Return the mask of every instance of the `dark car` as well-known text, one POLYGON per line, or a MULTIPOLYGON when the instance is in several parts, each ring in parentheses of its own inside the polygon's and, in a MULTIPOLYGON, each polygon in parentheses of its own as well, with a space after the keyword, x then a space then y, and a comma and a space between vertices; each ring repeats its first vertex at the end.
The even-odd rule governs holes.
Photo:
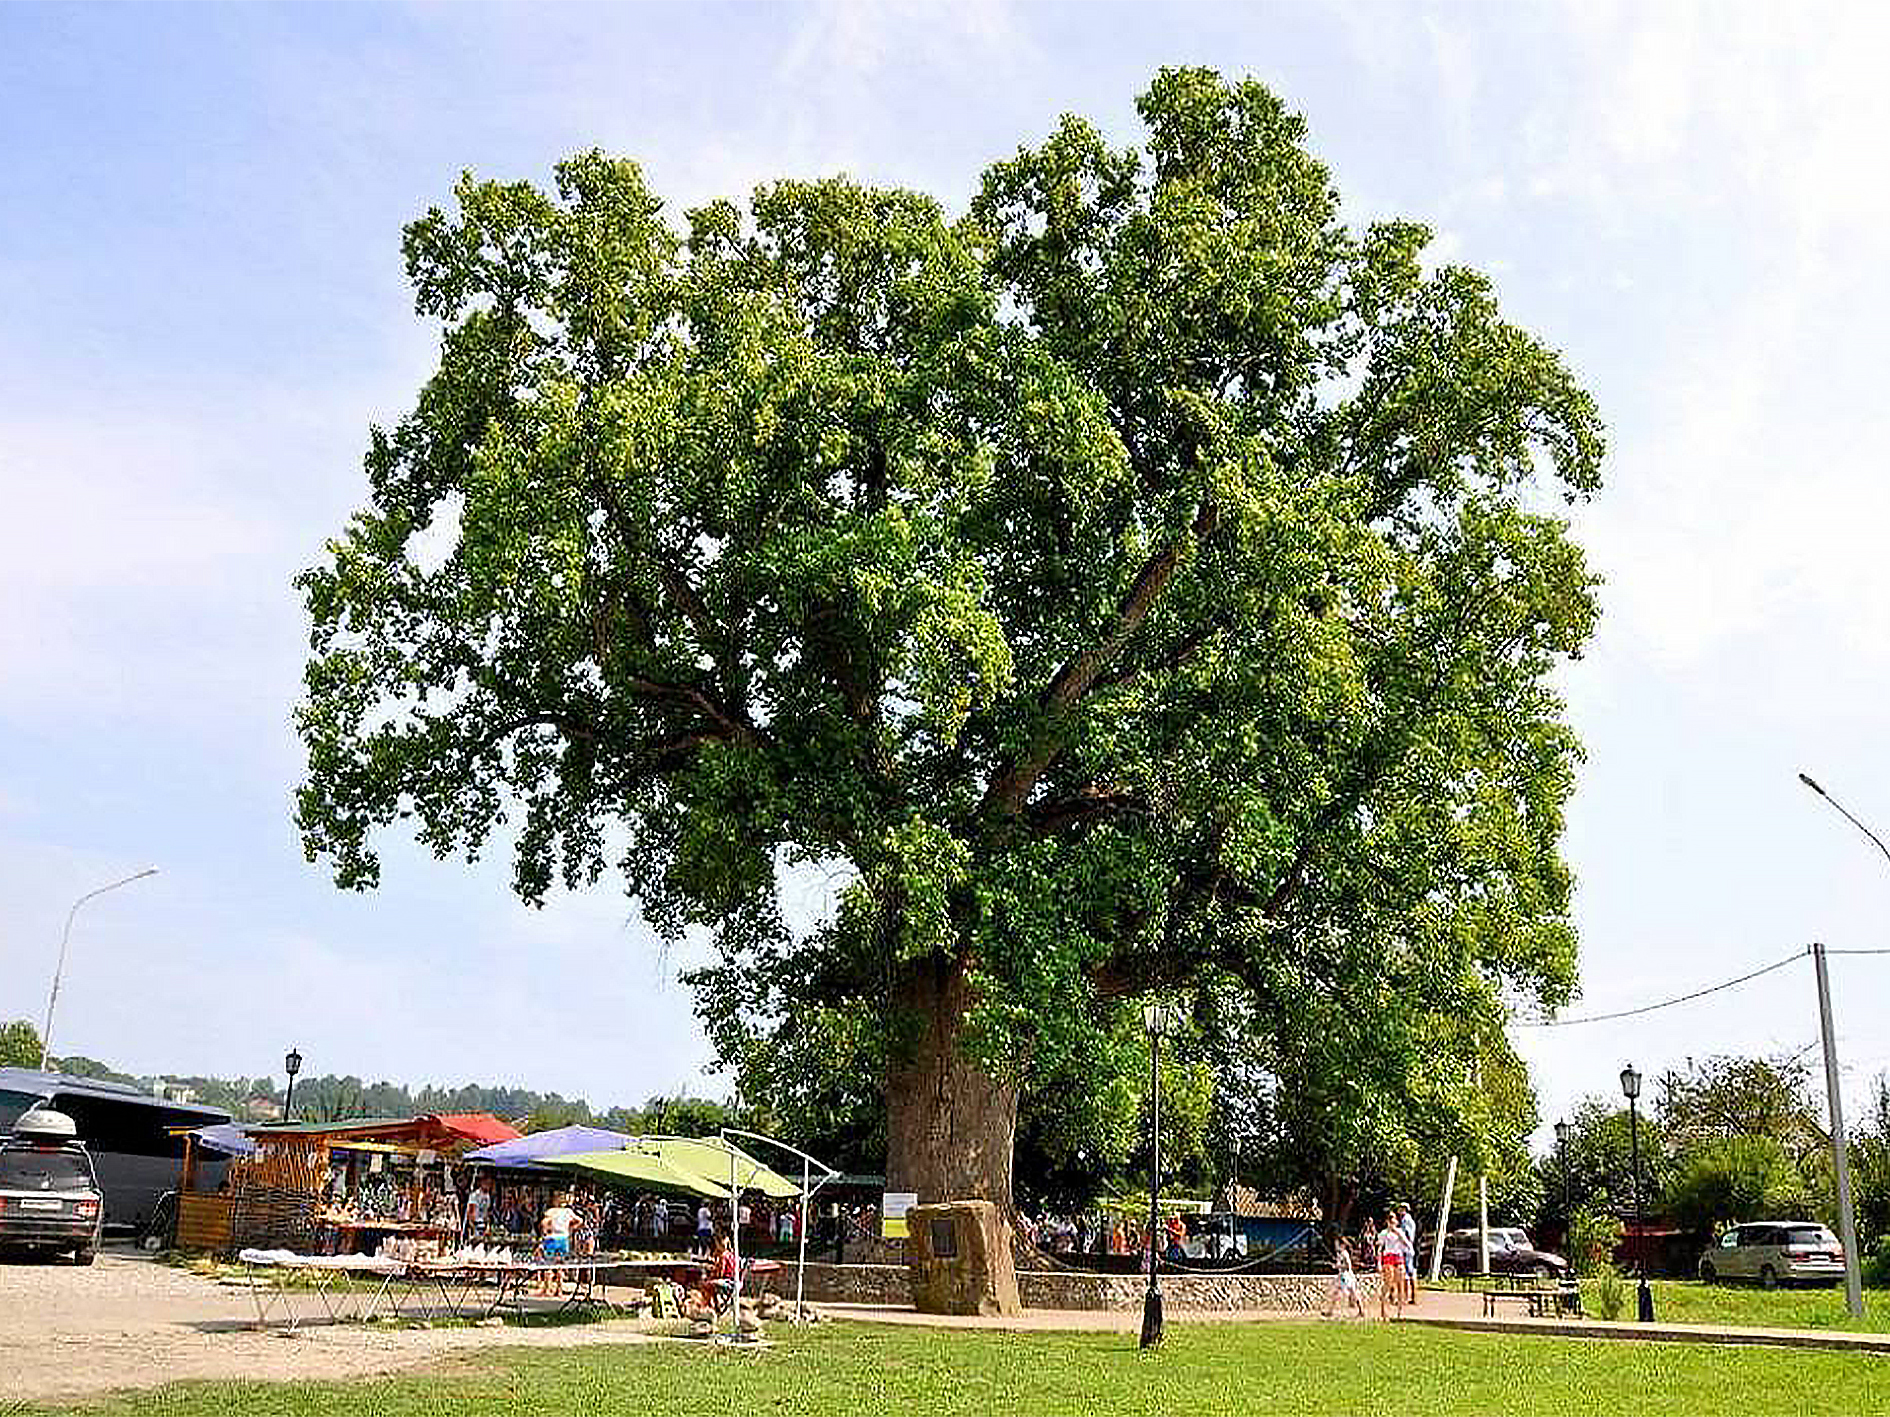
MULTIPOLYGON (((1525 1231, 1514 1227, 1492 1227, 1489 1231, 1489 1273, 1503 1275, 1530 1275, 1544 1279, 1559 1279, 1567 1273, 1568 1265, 1564 1257, 1536 1249, 1525 1231)), ((1448 1278, 1481 1273, 1478 1230, 1468 1229, 1446 1232, 1439 1275, 1448 1278)))
POLYGON ((11 1135, 0 1141, 0 1248, 43 1254, 70 1252, 78 1265, 92 1264, 102 1235, 103 1199, 89 1155, 77 1138, 74 1122, 63 1114, 39 1108, 21 1115, 11 1135))

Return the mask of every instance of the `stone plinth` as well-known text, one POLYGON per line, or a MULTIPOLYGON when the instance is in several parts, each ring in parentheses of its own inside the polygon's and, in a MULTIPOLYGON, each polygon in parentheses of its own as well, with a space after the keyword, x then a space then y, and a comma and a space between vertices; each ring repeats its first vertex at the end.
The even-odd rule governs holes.
POLYGON ((906 1262, 914 1307, 922 1313, 1017 1316, 1022 1310, 1007 1228, 996 1206, 989 1201, 968 1200, 912 1207, 907 1214, 906 1262))

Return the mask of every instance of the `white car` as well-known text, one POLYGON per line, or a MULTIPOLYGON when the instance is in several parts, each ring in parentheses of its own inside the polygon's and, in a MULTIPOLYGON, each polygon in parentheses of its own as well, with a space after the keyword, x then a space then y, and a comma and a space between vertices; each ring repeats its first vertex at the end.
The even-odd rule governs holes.
POLYGON ((1814 1282, 1833 1283, 1843 1279, 1845 1272, 1843 1251, 1837 1238, 1822 1224, 1809 1221, 1776 1221, 1741 1224, 1727 1231, 1702 1257, 1699 1264, 1700 1279, 1710 1282, 1720 1279, 1750 1279, 1769 1289, 1788 1282, 1814 1282))

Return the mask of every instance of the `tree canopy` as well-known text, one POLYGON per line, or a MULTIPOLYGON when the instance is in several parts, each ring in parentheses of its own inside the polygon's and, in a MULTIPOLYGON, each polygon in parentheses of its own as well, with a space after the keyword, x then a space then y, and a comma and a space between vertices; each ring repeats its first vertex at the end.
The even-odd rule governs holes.
POLYGON ((1119 148, 1078 117, 989 169, 969 211, 951 217, 929 196, 834 179, 777 182, 668 220, 635 164, 590 152, 558 166, 555 192, 470 178, 405 236, 418 312, 442 325, 440 364, 407 417, 370 438, 367 504, 301 582, 311 618, 299 827, 346 887, 377 880, 376 831, 400 822, 438 853, 476 852, 503 830, 523 898, 592 885, 613 861, 653 927, 713 932, 719 961, 698 976, 705 1019, 726 1058, 842 1038, 885 1094, 889 1184, 923 1193, 1007 1196, 1017 1097, 1104 1059, 1138 996, 1232 987, 1274 1039, 1320 1049, 1360 1018, 1390 1027, 1417 1001, 1474 1057, 1514 1001, 1555 1007, 1575 986, 1575 943, 1558 840, 1578 749, 1550 677, 1592 630, 1593 581, 1556 505, 1596 489, 1602 444, 1595 410, 1554 351, 1502 317, 1484 276, 1425 260, 1429 232, 1407 221, 1351 227, 1299 119, 1260 83, 1163 70, 1140 101, 1146 142, 1119 148), (818 867, 848 880, 832 919, 784 919, 781 874, 818 867))
POLYGON ((38 1030, 29 1020, 19 1019, 0 1024, 0 1066, 38 1068, 42 1060, 42 1043, 38 1030))

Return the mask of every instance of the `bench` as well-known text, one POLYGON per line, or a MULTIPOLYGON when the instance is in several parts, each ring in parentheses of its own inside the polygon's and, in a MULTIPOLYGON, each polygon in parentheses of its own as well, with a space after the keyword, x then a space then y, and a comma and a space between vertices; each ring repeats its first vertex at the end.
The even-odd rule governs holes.
POLYGON ((1486 1318, 1496 1315, 1498 1303, 1505 1301, 1523 1302, 1530 1310, 1532 1316, 1537 1316, 1541 1291, 1530 1289, 1491 1289, 1483 1291, 1483 1313, 1486 1318))
POLYGON ((1530 1318, 1554 1318, 1568 1313, 1578 1317, 1583 1315, 1579 1286, 1567 1285, 1554 1288, 1498 1289, 1483 1291, 1483 1312, 1486 1318, 1496 1314, 1499 1301, 1518 1301, 1526 1307, 1530 1318))

